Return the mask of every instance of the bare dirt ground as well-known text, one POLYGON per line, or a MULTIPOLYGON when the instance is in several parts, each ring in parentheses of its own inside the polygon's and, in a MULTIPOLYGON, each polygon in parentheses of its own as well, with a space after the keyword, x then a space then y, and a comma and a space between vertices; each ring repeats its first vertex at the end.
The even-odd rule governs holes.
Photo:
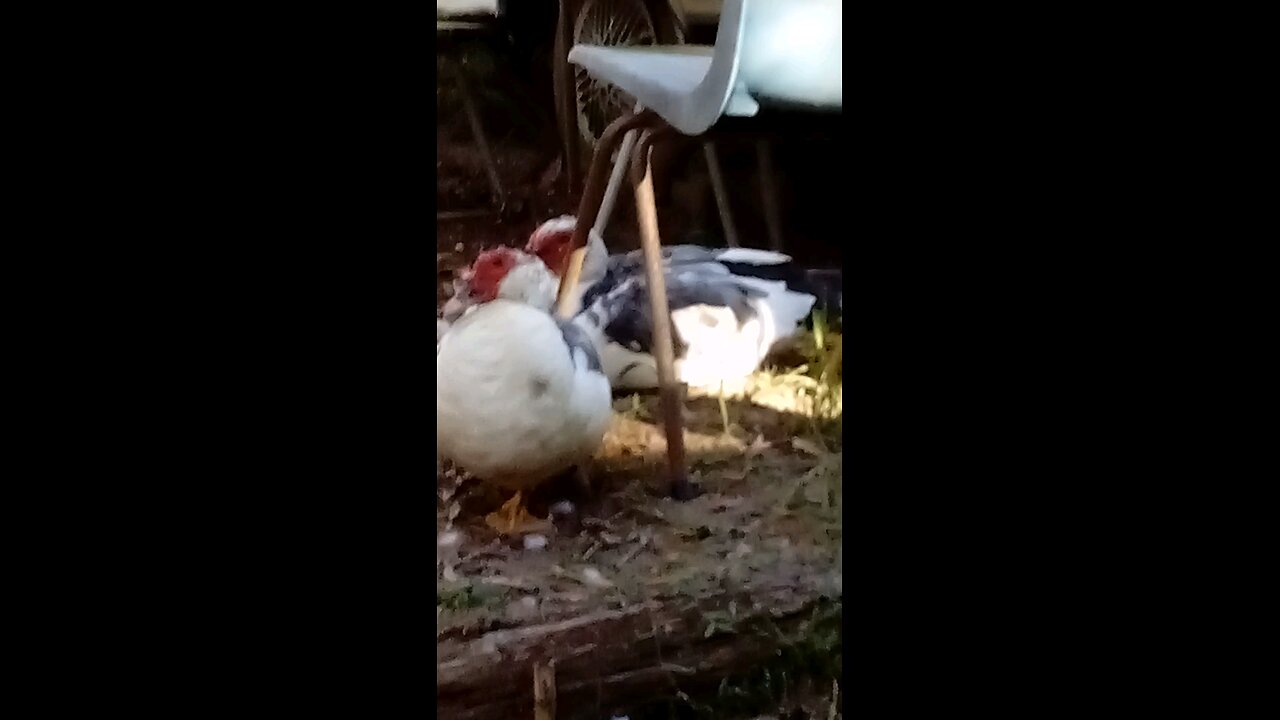
MULTIPOLYGON (((793 359, 760 373, 749 386, 723 402, 713 397, 690 397, 686 412, 686 440, 692 476, 705 494, 683 504, 666 498, 665 443, 655 419, 659 416, 657 398, 638 394, 616 399, 614 420, 594 466, 595 496, 582 506, 582 522, 574 527, 549 525, 540 535, 545 544, 530 549, 519 539, 499 537, 482 519, 507 498, 449 466, 437 467, 437 664, 458 668, 489 651, 493 662, 514 662, 510 653, 484 646, 485 638, 631 608, 697 608, 694 640, 742 634, 743 619, 769 616, 771 598, 785 596, 796 603, 793 615, 814 615, 818 606, 838 609, 841 597, 842 393, 839 354, 825 376, 818 371, 841 341, 837 333, 826 333, 821 345, 806 335, 793 359)), ((540 221, 576 209, 559 175, 554 140, 505 127, 500 113, 485 116, 494 129, 490 139, 508 197, 506 213, 437 221, 437 312, 447 298, 449 279, 483 247, 499 244, 521 245, 540 221)), ((741 687, 729 681, 742 675, 741 668, 714 675, 716 703, 686 688, 685 678, 661 657, 662 645, 655 640, 654 651, 637 647, 634 661, 620 660, 632 673, 658 668, 670 676, 671 692, 659 707, 624 702, 643 681, 617 683, 616 702, 597 692, 591 707, 561 707, 560 717, 609 717, 615 712, 641 717, 696 717, 827 718, 833 701, 831 678, 781 681, 766 670, 741 687), (769 699, 751 712, 726 700, 756 694, 764 682, 769 699)), ((460 113, 442 113, 438 135, 437 198, 439 211, 481 208, 489 202, 484 171, 460 113)), ((679 203, 668 201, 676 235, 700 224, 689 220, 707 209, 680 212, 679 203)), ((671 183, 675 196, 689 189, 679 177, 671 183)), ((512 697, 510 708, 523 708, 525 700, 512 697)), ((838 629, 833 652, 839 663, 838 629)))
POLYGON ((730 432, 725 433, 717 400, 697 397, 688 403, 686 439, 693 478, 706 493, 684 504, 665 497, 665 442, 653 419, 658 414, 657 398, 636 396, 616 400, 614 420, 594 468, 600 487, 579 532, 570 534, 551 527, 546 548, 534 551, 501 539, 482 522, 483 514, 497 508, 506 497, 477 484, 459 486, 457 474, 449 468, 438 478, 437 537, 442 605, 438 607, 438 639, 462 638, 490 628, 556 620, 585 610, 677 596, 704 597, 721 591, 809 587, 820 593, 840 593, 839 551, 842 457, 837 428, 826 422, 817 434, 810 430, 807 419, 741 401, 729 402, 730 432))

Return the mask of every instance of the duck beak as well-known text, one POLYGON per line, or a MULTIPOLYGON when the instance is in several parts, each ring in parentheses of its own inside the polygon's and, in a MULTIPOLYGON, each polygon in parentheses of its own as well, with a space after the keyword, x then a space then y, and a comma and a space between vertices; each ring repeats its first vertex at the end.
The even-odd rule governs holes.
POLYGON ((450 323, 455 322, 474 301, 470 292, 470 282, 472 274, 468 268, 456 273, 453 283, 453 295, 446 302, 442 310, 443 319, 450 323))

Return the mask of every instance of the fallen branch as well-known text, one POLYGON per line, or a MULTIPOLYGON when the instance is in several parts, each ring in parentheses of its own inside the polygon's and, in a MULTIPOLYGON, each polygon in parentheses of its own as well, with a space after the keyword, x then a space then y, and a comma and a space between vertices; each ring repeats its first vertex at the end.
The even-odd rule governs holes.
POLYGON ((607 713, 633 703, 704 687, 713 687, 724 678, 747 671, 776 652, 784 637, 801 625, 821 599, 817 594, 804 595, 791 588, 764 595, 725 595, 702 602, 673 607, 652 602, 541 625, 493 631, 471 641, 437 644, 437 712, 452 720, 495 720, 530 716, 535 711, 535 668, 554 665, 553 700, 564 720, 576 717, 608 717, 607 713), (732 602, 735 620, 721 632, 708 632, 707 614, 724 617, 732 602), (768 618, 774 632, 754 632, 749 629, 768 618))

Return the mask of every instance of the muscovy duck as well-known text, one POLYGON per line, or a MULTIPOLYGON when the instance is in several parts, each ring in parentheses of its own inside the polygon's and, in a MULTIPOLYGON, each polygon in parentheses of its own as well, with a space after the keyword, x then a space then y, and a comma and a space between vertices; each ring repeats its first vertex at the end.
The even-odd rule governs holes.
MULTIPOLYGON (((689 386, 712 390, 739 383, 752 373, 778 342, 792 336, 801 328, 818 298, 805 281, 807 271, 794 267, 789 256, 771 251, 742 248, 710 248, 693 245, 663 247, 667 291, 672 320, 677 377, 689 386)), ((656 362, 652 356, 652 323, 641 250, 609 256, 600 235, 591 231, 574 307, 584 327, 599 329, 595 336, 604 367, 615 390, 647 389, 657 386, 656 362)), ((566 270, 576 220, 570 215, 544 222, 532 235, 524 250, 541 258, 557 277, 566 270)))
POLYGON ((528 521, 521 496, 547 480, 576 467, 582 470, 600 445, 612 414, 612 393, 593 342, 578 325, 555 317, 548 312, 556 292, 556 282, 540 260, 513 248, 503 247, 480 253, 467 277, 467 299, 471 305, 440 339, 437 357, 437 442, 440 455, 457 463, 477 478, 517 493, 501 510, 490 517, 490 523, 502 531, 513 532, 528 521))

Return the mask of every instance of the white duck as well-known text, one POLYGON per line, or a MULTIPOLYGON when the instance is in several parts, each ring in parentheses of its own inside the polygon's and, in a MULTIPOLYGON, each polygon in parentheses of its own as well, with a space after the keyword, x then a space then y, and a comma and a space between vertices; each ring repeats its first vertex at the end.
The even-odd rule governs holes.
MULTIPOLYGON (((674 333, 677 378, 690 386, 712 390, 740 382, 751 374, 777 343, 797 333, 817 301, 815 293, 802 291, 808 271, 794 267, 789 256, 766 250, 678 245, 663 248, 665 277, 674 333)), ((581 325, 591 329, 612 386, 617 390, 653 388, 657 385, 656 363, 651 354, 652 325, 641 251, 609 256, 600 235, 591 231, 580 282, 573 304, 581 325)), ((525 251, 538 256, 558 276, 566 269, 576 218, 564 216, 546 222, 531 235, 525 251)))
POLYGON ((557 284, 540 260, 512 248, 504 247, 480 253, 467 278, 467 297, 471 305, 440 339, 437 357, 437 442, 440 455, 454 461, 479 479, 517 493, 489 522, 507 533, 528 521, 521 494, 574 467, 582 468, 598 448, 611 417, 611 390, 592 342, 577 325, 549 315, 557 284))

